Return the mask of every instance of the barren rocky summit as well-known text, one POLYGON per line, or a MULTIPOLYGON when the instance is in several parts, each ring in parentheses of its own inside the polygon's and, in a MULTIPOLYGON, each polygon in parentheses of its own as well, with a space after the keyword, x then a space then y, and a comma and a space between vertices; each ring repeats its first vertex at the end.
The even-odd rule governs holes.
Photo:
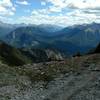
POLYGON ((100 100, 100 54, 94 54, 90 55, 86 55, 81 57, 77 57, 69 58, 63 61, 56 61, 41 63, 35 64, 37 63, 20 66, 10 66, 0 63, 0 100, 100 100))

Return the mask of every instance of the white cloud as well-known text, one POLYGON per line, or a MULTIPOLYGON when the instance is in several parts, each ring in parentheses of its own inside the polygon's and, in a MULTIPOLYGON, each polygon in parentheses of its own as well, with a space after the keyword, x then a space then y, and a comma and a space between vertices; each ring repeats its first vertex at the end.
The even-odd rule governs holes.
POLYGON ((77 0, 77 2, 72 0, 69 1, 71 2, 67 3, 67 2, 65 3, 69 6, 68 7, 72 8, 85 9, 95 9, 100 8, 100 0, 86 0, 84 3, 84 0, 77 0))
POLYGON ((27 2, 29 1, 24 0, 18 1, 20 0, 16 1, 17 4, 24 5, 29 5, 31 4, 27 2))
POLYGON ((65 1, 67 0, 44 0, 48 3, 51 3, 52 5, 51 7, 50 5, 51 11, 55 12, 53 11, 58 12, 56 11, 60 12, 59 11, 61 12, 63 8, 67 8, 66 7, 65 1))
POLYGON ((50 15, 40 13, 33 11, 32 15, 30 16, 22 16, 22 17, 18 19, 20 23, 21 22, 24 23, 22 22, 26 23, 24 22, 35 24, 45 24, 43 23, 48 24, 55 24, 63 26, 67 25, 65 26, 73 24, 71 19, 65 15, 61 16, 63 15, 55 16, 48 16, 50 15))
POLYGON ((0 5, 4 7, 12 7, 13 5, 11 1, 9 0, 2 0, 1 2, 0 0, 0 5))
POLYGON ((55 6, 60 6, 61 7, 65 5, 64 2, 66 0, 46 0, 46 2, 49 2, 55 6))
POLYGON ((76 0, 78 1, 74 0, 45 0, 46 2, 50 2, 50 3, 54 5, 52 6, 60 7, 61 9, 64 8, 68 7, 72 8, 76 8, 83 9, 87 8, 94 9, 92 8, 96 9, 94 8, 100 8, 100 0, 76 0))
POLYGON ((57 13, 61 11, 59 8, 55 8, 49 7, 45 9, 41 9, 33 10, 31 14, 34 16, 34 15, 38 15, 37 16, 41 14, 41 15, 45 15, 45 16, 49 14, 57 13))
POLYGON ((0 20, 4 22, 5 23, 9 23, 13 22, 13 19, 8 17, 0 16, 0 20))
POLYGON ((77 9, 75 10, 70 11, 72 12, 66 12, 63 14, 64 13, 59 13, 56 15, 57 14, 50 15, 48 14, 52 14, 51 10, 50 12, 49 9, 39 9, 37 10, 33 10, 31 16, 24 16, 20 18, 19 19, 20 22, 26 22, 34 24, 44 24, 42 23, 49 24, 55 24, 63 26, 65 26, 77 24, 89 23, 98 21, 99 23, 100 21, 99 22, 100 18, 100 17, 93 13, 85 13, 85 11, 77 9))
POLYGON ((52 6, 49 7, 49 12, 54 13, 61 12, 62 11, 60 7, 52 6))
MULTIPOLYGON (((28 16, 20 16, 16 21, 24 23, 22 22, 36 24, 40 24, 44 23, 49 24, 56 24, 64 26, 67 25, 65 26, 76 24, 88 23, 95 22, 100 22, 100 1, 98 0, 76 0, 78 1, 74 0, 41 0, 41 5, 43 6, 47 5, 46 6, 46 7, 47 8, 43 7, 43 9, 40 8, 36 9, 31 10, 33 11, 27 10, 22 11, 25 12, 26 12, 30 14, 31 12, 31 15, 30 16, 26 15, 28 16), (49 6, 48 4, 49 2, 49 6)), ((14 14, 16 10, 11 1, 9 0, 2 0, 4 1, 0 1, 0 15, 4 15, 6 16, 10 15, 14 15, 14 14)), ((25 5, 29 5, 31 4, 27 1, 29 0, 17 0, 16 2, 17 6, 18 4, 25 5)))
MULTIPOLYGON (((99 21, 100 17, 99 18, 100 14, 100 1, 98 0, 76 0, 78 1, 72 0, 45 0, 46 3, 50 3, 53 4, 48 7, 49 8, 43 9, 33 10, 33 12, 32 12, 34 19, 35 17, 35 23, 37 19, 37 23, 41 23, 45 22, 49 23, 53 22, 52 23, 60 24, 59 23, 61 24, 62 22, 63 25, 74 24, 89 23, 95 21, 99 21), (68 8, 70 11, 67 12, 68 8), (42 18, 42 21, 39 21, 39 19, 41 20, 42 18), (50 17, 49 14, 52 14, 50 17), (65 10, 65 12, 62 11, 65 10), (58 13, 58 15, 55 14, 58 13)), ((32 15, 29 19, 30 21, 32 17, 33 20, 32 15)), ((27 19, 26 16, 25 18, 27 19)))
POLYGON ((41 5, 44 6, 46 5, 46 2, 42 1, 41 0, 41 5))
POLYGON ((11 1, 12 0, 3 0, 1 1, 0 2, 0 15, 3 16, 10 16, 14 15, 14 14, 16 10, 14 6, 11 1))
POLYGON ((74 22, 76 20, 81 23, 88 22, 86 23, 93 21, 95 21, 97 17, 95 14, 84 13, 84 12, 80 10, 76 10, 72 12, 67 14, 68 17, 69 15, 69 17, 74 19, 74 22))

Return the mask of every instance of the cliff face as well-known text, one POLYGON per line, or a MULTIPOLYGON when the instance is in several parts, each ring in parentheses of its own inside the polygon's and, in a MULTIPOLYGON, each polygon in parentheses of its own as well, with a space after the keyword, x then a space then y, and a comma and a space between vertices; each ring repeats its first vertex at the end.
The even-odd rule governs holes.
POLYGON ((54 61, 59 60, 57 61, 61 60, 64 60, 64 58, 62 54, 60 52, 51 50, 49 48, 48 50, 47 48, 46 53, 48 57, 51 61, 54 61))

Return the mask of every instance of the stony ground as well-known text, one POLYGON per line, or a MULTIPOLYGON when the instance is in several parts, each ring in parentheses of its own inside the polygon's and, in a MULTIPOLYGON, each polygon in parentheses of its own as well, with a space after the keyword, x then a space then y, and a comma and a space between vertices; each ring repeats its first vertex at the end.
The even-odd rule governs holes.
POLYGON ((64 61, 59 61, 43 63, 35 64, 31 65, 19 66, 16 67, 4 65, 5 64, 0 63, 0 100, 100 100, 100 54, 96 54, 92 55, 85 56, 81 57, 78 57, 67 59, 64 61))

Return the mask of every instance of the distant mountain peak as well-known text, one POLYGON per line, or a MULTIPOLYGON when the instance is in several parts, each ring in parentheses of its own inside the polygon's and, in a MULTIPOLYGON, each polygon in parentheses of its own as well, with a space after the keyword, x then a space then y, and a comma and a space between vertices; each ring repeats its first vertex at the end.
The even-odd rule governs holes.
POLYGON ((47 32, 51 32, 49 33, 53 32, 56 32, 64 28, 62 27, 57 25, 49 24, 41 24, 37 26, 39 27, 39 28, 47 32))

